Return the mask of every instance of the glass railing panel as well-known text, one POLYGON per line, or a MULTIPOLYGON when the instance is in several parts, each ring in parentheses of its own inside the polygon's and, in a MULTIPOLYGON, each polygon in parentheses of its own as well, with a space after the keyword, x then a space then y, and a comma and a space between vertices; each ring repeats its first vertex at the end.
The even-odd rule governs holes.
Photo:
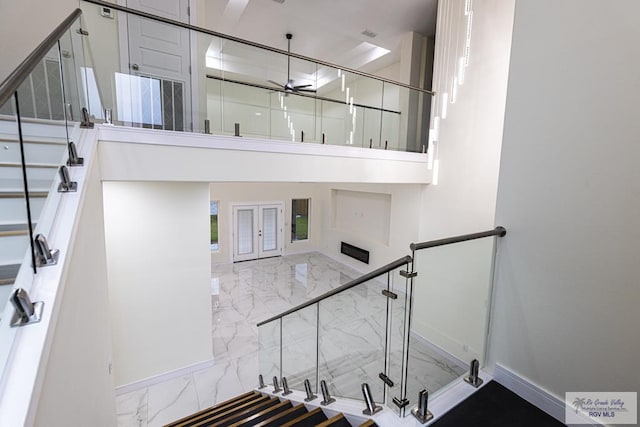
POLYGON ((410 271, 409 265, 393 271, 389 274, 389 281, 387 287, 389 291, 396 295, 395 299, 392 298, 388 299, 389 334, 388 335, 388 361, 387 376, 394 384, 388 388, 387 404, 389 408, 401 416, 401 408, 392 402, 392 398, 403 399, 405 391, 405 377, 407 346, 407 332, 409 316, 409 298, 408 279, 404 276, 400 274, 400 270, 410 271))
POLYGON ((21 172, 20 168, 13 165, 21 165, 21 159, 18 121, 16 115, 16 106, 14 96, 0 107, 0 143, 2 147, 0 151, 0 203, 1 207, 0 212, 0 379, 17 330, 9 326, 13 310, 8 300, 11 292, 15 286, 30 287, 34 271, 30 268, 23 268, 22 280, 18 279, 19 270, 24 263, 30 259, 30 246, 26 198, 22 179, 15 180, 16 169, 21 172))
POLYGON ((259 374, 263 376, 265 384, 271 384, 274 376, 280 380, 281 376, 282 357, 281 348, 282 341, 281 337, 282 327, 281 319, 277 319, 258 327, 259 349, 258 357, 259 369, 259 374))
POLYGON ((317 393, 317 358, 318 354, 317 337, 318 303, 297 311, 282 318, 282 376, 287 378, 288 385, 291 389, 304 390, 304 380, 308 379, 313 390, 317 393))
POLYGON ((408 126, 407 111, 408 103, 406 99, 409 89, 404 88, 390 83, 384 83, 383 96, 384 101, 383 105, 381 131, 381 148, 392 150, 404 150, 406 143, 402 140, 402 136, 406 134, 406 127, 408 126))
MULTIPOLYGON (((0 212, 0 296, 0 319, 4 333, 4 326, 9 322, 8 311, 4 308, 26 254, 30 251, 27 206, 22 175, 22 164, 19 138, 18 123, 15 113, 16 109, 14 96, 0 107, 0 143, 2 147, 0 151, 0 204, 2 208, 0 212)), ((5 337, 3 333, 1 348, 5 348, 5 337)), ((1 367, 5 363, 0 363, 1 367)))
MULTIPOLYGON (((102 88, 99 84, 99 79, 98 70, 94 62, 101 52, 93 52, 89 46, 90 34, 87 28, 87 23, 83 16, 80 20, 76 21, 69 31, 70 39, 71 43, 70 47, 73 49, 72 56, 68 62, 68 69, 74 68, 70 72, 68 80, 70 86, 69 91, 72 93, 77 90, 79 94, 80 109, 86 108, 91 122, 102 122, 104 119, 104 112, 102 88)), ((82 116, 77 117, 74 112, 72 123, 73 125, 82 120, 82 116)), ((62 68, 66 76, 67 68, 62 68)), ((63 56, 63 65, 66 59, 63 56)), ((65 76, 65 83, 67 79, 65 76)))
POLYGON ((362 399, 361 383, 369 384, 375 402, 384 402, 385 391, 384 384, 378 375, 385 372, 386 358, 387 299, 381 292, 387 288, 387 273, 375 279, 363 283, 319 302, 318 362, 319 379, 326 381, 331 393, 336 396, 357 399, 362 399))
MULTIPOLYGON (((63 82, 73 84, 71 80, 64 82, 65 77, 62 73, 60 49, 56 44, 22 84, 18 91, 18 101, 22 118, 21 123, 22 135, 25 151, 26 174, 29 193, 29 205, 37 206, 41 198, 49 199, 50 194, 57 191, 56 187, 58 180, 58 169, 67 159, 67 124, 65 118, 65 108, 63 82), (29 116, 22 115, 24 106, 29 116)), ((34 233, 41 233, 47 237, 49 227, 41 224, 42 211, 31 209, 31 218, 34 228, 34 233)), ((21 180, 21 169, 15 168, 16 179, 21 180)), ((52 214, 48 224, 54 218, 52 214)))
POLYGON ((82 50, 82 44, 81 35, 75 32, 80 29, 80 25, 77 21, 59 41, 63 77, 65 80, 64 89, 65 116, 70 135, 73 131, 74 124, 81 122, 81 110, 85 103, 81 101, 86 89, 81 74, 84 68, 84 54, 82 50))
POLYGON ((194 78, 194 87, 196 88, 193 92, 194 116, 193 131, 201 133, 222 134, 222 102, 223 86, 222 75, 223 71, 221 54, 222 48, 222 39, 203 33, 191 31, 191 37, 199 53, 193 60, 196 65, 196 74, 194 78), (206 125, 204 120, 208 121, 206 125))
MULTIPOLYGON (((221 44, 221 50, 219 54, 221 76, 224 80, 222 91, 222 102, 223 134, 234 135, 237 122, 241 136, 269 138, 272 133, 272 122, 276 116, 277 110, 272 108, 273 100, 277 95, 277 89, 286 82, 287 61, 285 56, 269 51, 229 40, 223 40, 221 44)), ((291 139, 287 137, 281 139, 291 139)))
MULTIPOLYGON (((100 15, 101 7, 80 0, 79 5, 82 10, 81 25, 88 35, 77 34, 78 27, 73 27, 70 37, 74 51, 73 65, 76 75, 75 85, 67 90, 78 92, 79 108, 86 107, 97 120, 104 119, 104 109, 110 110, 112 122, 118 125, 140 125, 140 113, 135 109, 151 105, 149 98, 142 99, 140 92, 141 82, 137 78, 130 75, 128 48, 128 14, 111 9, 111 18, 100 15)), ((80 112, 73 109, 73 122, 81 121, 80 112)))
POLYGON ((490 309, 495 237, 489 237, 415 251, 413 268, 419 273, 413 280, 413 310, 410 334, 408 365, 407 396, 414 404, 419 390, 426 389, 432 394, 442 389, 465 373, 472 359, 479 359, 481 368, 484 363, 490 309))
POLYGON ((294 88, 293 92, 284 94, 283 104, 288 108, 287 114, 290 116, 291 125, 292 141, 302 141, 304 135, 304 142, 321 142, 322 138, 318 112, 319 108, 319 103, 317 96, 322 93, 322 88, 318 88, 318 65, 314 62, 307 61, 295 58, 290 58, 290 74, 291 84, 294 88))
POLYGON ((318 73, 320 77, 318 84, 323 86, 318 93, 322 103, 321 115, 322 131, 325 135, 327 143, 334 145, 344 145, 361 147, 378 146, 380 138, 380 130, 379 121, 372 118, 376 113, 380 114, 383 103, 383 85, 381 81, 361 76, 338 69, 327 67, 321 67, 318 73))

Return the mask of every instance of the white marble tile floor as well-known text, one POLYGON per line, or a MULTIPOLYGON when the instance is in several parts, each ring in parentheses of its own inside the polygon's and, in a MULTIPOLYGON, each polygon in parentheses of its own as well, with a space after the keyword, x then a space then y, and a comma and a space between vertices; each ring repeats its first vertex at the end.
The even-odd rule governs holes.
MULTIPOLYGON (((304 379, 309 378, 314 389, 321 378, 325 379, 333 393, 345 397, 360 398, 360 384, 368 381, 377 400, 382 398, 382 386, 377 373, 384 371, 385 353, 387 298, 380 293, 387 281, 372 281, 285 318, 281 329, 279 320, 258 328, 256 324, 339 286, 359 276, 358 272, 319 253, 309 253, 217 266, 212 269, 211 296, 213 312, 212 327, 214 366, 117 397, 118 427, 151 427, 160 426, 230 398, 256 387, 259 372, 263 375, 265 383, 271 384, 273 375, 280 377, 280 363, 291 388, 300 388, 304 379), (281 332, 284 350, 282 356, 279 348, 281 332), (316 361, 320 366, 318 370, 320 378, 316 378, 316 361), (315 345, 319 333, 320 351, 315 345)), ((407 386, 411 394, 426 386, 431 392, 457 378, 462 372, 418 344, 412 345, 409 364, 411 376, 407 386)), ((400 302, 389 309, 395 330, 400 331, 403 325, 403 306, 400 302)), ((401 363, 396 360, 403 349, 392 341, 400 332, 392 332, 391 367, 399 372, 401 363)))

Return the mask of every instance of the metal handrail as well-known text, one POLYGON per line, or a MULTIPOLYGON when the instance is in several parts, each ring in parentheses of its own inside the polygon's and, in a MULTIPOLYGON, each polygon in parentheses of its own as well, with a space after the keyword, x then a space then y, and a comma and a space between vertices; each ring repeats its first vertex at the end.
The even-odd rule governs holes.
POLYGON ((409 248, 413 251, 446 245, 482 238, 492 236, 496 236, 503 237, 506 233, 506 229, 501 226, 497 226, 495 229, 486 231, 462 235, 447 238, 417 243, 411 243, 409 248))
POLYGON ((167 18, 101 0, 84 0, 84 1, 116 10, 132 14, 138 16, 191 30, 247 45, 299 59, 342 70, 354 74, 399 86, 425 93, 435 96, 435 92, 371 74, 302 55, 247 40, 204 28, 167 18))
POLYGON ((310 306, 330 297, 387 273, 401 266, 412 262, 412 256, 407 255, 383 266, 345 284, 308 301, 284 312, 278 315, 272 317, 257 324, 258 327, 278 319, 310 306))
POLYGON ((0 106, 4 105, 9 99, 18 89, 23 82, 46 55, 71 26, 82 13, 81 9, 77 8, 50 33, 0 85, 0 106))

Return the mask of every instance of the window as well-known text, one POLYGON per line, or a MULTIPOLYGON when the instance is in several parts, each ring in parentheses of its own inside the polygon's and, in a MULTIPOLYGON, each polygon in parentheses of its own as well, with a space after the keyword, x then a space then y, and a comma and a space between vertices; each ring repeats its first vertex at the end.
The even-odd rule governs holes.
POLYGON ((216 252, 219 248, 218 243, 218 211, 219 201, 210 201, 210 228, 211 250, 216 252))
POLYGON ((291 236, 291 241, 308 240, 309 210, 310 199, 293 199, 292 202, 291 236))

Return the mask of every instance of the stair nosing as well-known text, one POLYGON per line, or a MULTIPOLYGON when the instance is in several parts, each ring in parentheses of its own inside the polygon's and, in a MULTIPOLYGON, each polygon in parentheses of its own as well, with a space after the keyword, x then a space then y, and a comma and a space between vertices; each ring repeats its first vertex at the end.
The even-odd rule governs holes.
POLYGON ((182 423, 186 422, 190 418, 212 411, 216 409, 221 409, 228 406, 243 400, 251 398, 260 395, 255 391, 251 391, 241 395, 217 404, 177 420, 169 424, 165 425, 165 427, 178 427, 182 423))

